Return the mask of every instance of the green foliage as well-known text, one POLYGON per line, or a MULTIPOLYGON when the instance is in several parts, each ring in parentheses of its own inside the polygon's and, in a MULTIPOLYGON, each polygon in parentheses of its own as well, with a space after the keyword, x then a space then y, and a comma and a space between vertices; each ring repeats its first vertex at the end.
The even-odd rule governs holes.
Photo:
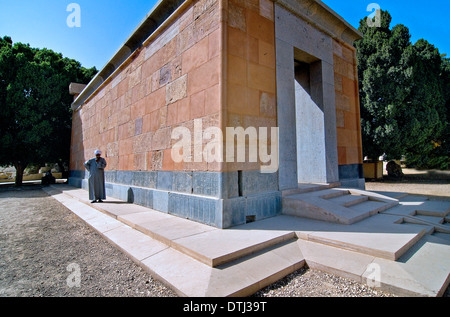
POLYGON ((448 167, 448 112, 450 97, 450 62, 442 58, 437 48, 422 39, 412 45, 408 28, 403 25, 397 25, 390 29, 391 17, 387 11, 381 11, 381 27, 368 27, 366 18, 360 21, 359 29, 364 35, 363 39, 356 42, 360 88, 362 134, 364 155, 374 159, 384 154, 390 159, 397 159, 404 155, 412 162, 423 167, 448 167), (443 163, 446 157, 447 164, 443 163))
POLYGON ((23 171, 29 163, 59 162, 68 161, 70 153, 71 113, 70 107, 73 97, 69 94, 68 87, 71 82, 88 83, 96 72, 96 68, 88 69, 83 68, 79 62, 65 57, 48 49, 37 49, 21 43, 13 43, 10 37, 5 37, 0 39, 0 165, 12 165, 23 171))

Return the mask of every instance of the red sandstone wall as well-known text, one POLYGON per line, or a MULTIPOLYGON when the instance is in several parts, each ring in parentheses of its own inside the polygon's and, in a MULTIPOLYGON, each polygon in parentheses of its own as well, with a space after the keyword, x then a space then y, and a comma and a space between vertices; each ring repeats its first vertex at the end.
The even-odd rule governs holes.
MULTIPOLYGON (((228 0, 227 4, 226 49, 227 53, 226 84, 226 98, 224 120, 227 126, 233 127, 242 126, 244 129, 248 127, 277 127, 276 110, 276 74, 274 8, 273 2, 269 0, 228 0)), ((260 162, 250 163, 228 162, 224 168, 229 171, 242 170, 259 170, 260 162)), ((248 162, 248 143, 246 157, 248 162)), ((270 130, 267 134, 270 138, 270 130)))
POLYGON ((194 2, 167 28, 126 62, 101 88, 98 92, 91 96, 81 109, 73 114, 73 125, 71 155, 71 170, 83 170, 82 162, 93 156, 93 151, 100 147, 108 161, 108 170, 213 170, 221 167, 206 163, 174 163, 171 158, 171 131, 178 126, 185 126, 193 131, 193 118, 202 118, 204 127, 218 125, 221 100, 220 86, 222 37, 219 0, 201 0, 194 2))
POLYGON ((363 161, 362 154, 360 116, 358 82, 356 60, 356 52, 354 48, 333 40, 334 67, 336 103, 337 142, 338 148, 338 165, 353 164, 362 164, 363 161))

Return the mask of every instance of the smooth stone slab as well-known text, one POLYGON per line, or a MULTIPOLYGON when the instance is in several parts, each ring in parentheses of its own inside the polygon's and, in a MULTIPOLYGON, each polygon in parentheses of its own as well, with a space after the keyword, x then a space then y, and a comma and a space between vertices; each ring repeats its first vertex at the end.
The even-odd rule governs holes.
POLYGON ((120 248, 123 252, 127 253, 130 257, 137 261, 140 261, 161 251, 169 247, 168 246, 151 238, 143 233, 134 230, 128 226, 123 226, 110 230, 104 233, 104 236, 120 248))
POLYGON ((94 228, 96 230, 101 233, 123 226, 126 226, 123 223, 105 214, 99 213, 96 217, 85 220, 87 224, 94 228))
POLYGON ((97 216, 98 212, 97 210, 77 201, 71 201, 69 202, 62 202, 63 205, 68 208, 75 211, 74 212, 75 214, 84 220, 92 218, 96 216, 97 216))
POLYGON ((444 218, 443 217, 433 216, 415 215, 414 217, 420 220, 424 220, 423 221, 435 224, 442 224, 444 222, 444 218))
POLYGON ((173 246, 173 241, 177 239, 209 231, 220 230, 213 227, 185 219, 178 218, 178 217, 173 216, 168 219, 162 219, 155 221, 150 221, 137 224, 135 226, 136 229, 170 246, 173 246))
POLYGON ((442 201, 428 201, 422 197, 414 196, 409 196, 402 200, 401 200, 399 205, 382 212, 387 214, 404 215, 409 215, 413 216, 417 214, 427 216, 437 216, 444 217, 450 213, 450 202, 442 201))
POLYGON ((140 224, 148 222, 169 219, 174 216, 171 216, 167 214, 156 211, 150 210, 147 209, 146 211, 142 211, 128 214, 124 215, 118 216, 118 220, 119 220, 125 223, 134 228, 135 228, 137 224, 140 224))
POLYGON ((408 193, 397 192, 381 191, 372 191, 379 194, 385 196, 395 199, 399 199, 399 200, 409 195, 408 193))
POLYGON ((232 229, 222 230, 218 229, 174 240, 176 248, 208 265, 215 267, 222 264, 271 246, 295 238, 295 233, 283 231, 252 230, 250 231, 246 230, 232 229))
POLYGON ((141 263, 145 269, 146 269, 177 291, 178 294, 182 296, 195 297, 201 297, 205 296, 205 291, 208 287, 212 268, 183 254, 180 252, 171 248, 168 248, 161 251, 143 260, 141 263))
POLYGON ((379 265, 380 269, 381 284, 384 289, 401 295, 412 296, 442 296, 448 286, 450 279, 449 273, 450 271, 450 246, 447 241, 436 237, 427 235, 418 244, 413 247, 398 261, 389 261, 385 259, 376 258, 373 262, 379 265))
POLYGON ((300 249, 294 241, 281 246, 273 250, 252 255, 234 262, 230 265, 226 264, 217 268, 213 268, 171 248, 166 249, 143 260, 142 265, 149 271, 174 288, 181 295, 191 297, 203 297, 248 296, 302 267, 305 261, 300 249))
POLYGON ((137 205, 126 203, 120 202, 122 203, 108 203, 104 202, 106 203, 95 203, 93 204, 93 208, 99 209, 99 210, 107 213, 111 216, 117 219, 119 216, 131 214, 135 213, 140 211, 137 205))
POLYGON ((401 224, 397 224, 398 217, 386 215, 376 215, 351 226, 345 229, 335 230, 321 231, 316 231, 307 235, 308 240, 317 242, 361 253, 380 257, 392 260, 397 259, 426 233, 426 229, 420 226, 401 224))
POLYGON ((369 212, 370 215, 373 215, 377 213, 385 210, 391 207, 393 207, 388 204, 383 202, 374 201, 370 201, 370 200, 349 207, 349 208, 358 212, 364 213, 365 212, 369 212))
POLYGON ((359 195, 345 195, 329 199, 329 201, 330 201, 337 204, 348 207, 349 206, 363 202, 368 200, 368 198, 367 196, 359 195))
POLYGON ((362 276, 366 271, 370 264, 374 260, 374 256, 355 252, 333 247, 326 245, 305 240, 299 239, 297 242, 310 268, 320 270, 343 277, 352 279, 358 282, 362 282, 362 276))
POLYGON ((287 242, 277 246, 270 250, 265 250, 245 257, 231 263, 228 263, 213 269, 207 292, 207 296, 228 296, 239 297, 248 296, 265 287, 275 282, 289 274, 301 268, 306 264, 305 259, 296 241, 287 242))
POLYGON ((56 196, 52 196, 65 206, 67 208, 71 210, 72 212, 85 221, 94 218, 98 215, 98 210, 95 209, 90 207, 83 203, 72 199, 68 200, 62 200, 58 197, 56 196))
POLYGON ((353 251, 380 257, 392 260, 398 259, 407 249, 421 238, 424 233, 371 233, 353 233, 333 232, 325 233, 321 232, 308 235, 308 240, 317 242, 353 251))

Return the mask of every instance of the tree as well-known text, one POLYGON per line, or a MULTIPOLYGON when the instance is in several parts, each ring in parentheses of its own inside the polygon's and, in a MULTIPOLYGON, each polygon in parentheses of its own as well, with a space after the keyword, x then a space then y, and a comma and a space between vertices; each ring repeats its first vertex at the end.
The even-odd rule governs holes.
MULTIPOLYGON (((443 88, 443 93, 445 101, 444 109, 445 108, 444 114, 441 115, 445 117, 445 122, 446 124, 440 137, 436 138, 435 145, 433 150, 430 154, 427 160, 428 165, 427 167, 445 169, 450 169, 450 123, 449 125, 450 117, 450 59, 446 58, 445 55, 441 55, 442 59, 441 69, 440 82, 443 88)), ((411 158, 412 163, 420 166, 419 164, 413 161, 413 158, 411 158)))
POLYGON ((400 135, 400 127, 397 122, 397 118, 406 97, 408 88, 408 77, 407 66, 403 63, 403 52, 410 44, 410 36, 408 30, 401 24, 390 30, 391 17, 388 12, 382 11, 381 18, 381 27, 368 27, 366 19, 361 21, 359 29, 364 35, 363 39, 356 43, 358 63, 358 73, 360 85, 361 113, 362 137, 364 155, 372 159, 376 159, 384 153, 395 157, 402 154, 400 135))
POLYGON ((31 163, 60 162, 67 162, 70 154, 71 113, 70 108, 72 97, 67 90, 70 82, 88 83, 96 72, 96 68, 86 69, 77 61, 65 57, 48 49, 37 49, 21 43, 13 43, 10 37, 0 38, 0 165, 14 165, 16 169, 16 186, 20 186, 22 182, 24 169, 31 163))
POLYGON ((445 87, 445 73, 442 72, 442 65, 443 61, 438 49, 425 40, 421 39, 412 46, 409 51, 410 64, 413 65, 412 72, 412 88, 407 99, 408 109, 401 118, 404 125, 408 127, 407 131, 409 135, 402 135, 406 140, 405 153, 408 164, 420 168, 448 168, 448 152, 445 158, 434 160, 440 155, 435 149, 440 146, 445 139, 445 131, 448 124, 446 104, 449 100, 447 95, 447 91, 450 86, 445 87), (447 162, 447 167, 443 163, 447 162))
POLYGON ((360 88, 362 137, 364 155, 370 158, 375 159, 384 154, 390 159, 397 159, 404 155, 411 161, 419 162, 427 159, 438 143, 443 143, 443 134, 446 129, 449 95, 446 91, 450 86, 442 79, 449 75, 443 69, 443 60, 435 47, 423 39, 418 41, 413 45, 410 40, 411 36, 407 27, 403 25, 397 25, 390 29, 391 17, 387 11, 381 11, 381 27, 370 27, 367 23, 367 18, 361 20, 359 30, 364 34, 363 39, 356 42, 360 88))

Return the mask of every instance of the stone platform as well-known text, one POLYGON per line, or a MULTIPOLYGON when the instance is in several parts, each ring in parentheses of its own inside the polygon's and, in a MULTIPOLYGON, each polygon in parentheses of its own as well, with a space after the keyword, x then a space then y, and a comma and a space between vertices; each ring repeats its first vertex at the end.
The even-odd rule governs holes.
POLYGON ((298 189, 290 190, 283 193, 283 214, 309 218, 330 222, 344 224, 351 224, 355 223, 399 204, 397 199, 388 196, 362 190, 346 188, 336 188, 338 184, 324 185, 300 184, 298 189))
MULTIPOLYGON (((335 223, 289 215, 282 215, 228 229, 219 229, 140 206, 109 198, 104 203, 90 204, 85 190, 65 185, 54 185, 44 190, 77 215, 95 230, 127 254, 137 263, 183 296, 197 297, 218 296, 247 296, 304 266, 325 271, 352 279, 403 296, 442 296, 450 281, 450 229, 449 222, 450 202, 432 201, 422 196, 383 193, 383 197, 390 197, 395 204, 372 213, 370 216, 352 224, 335 223)), ((327 199, 336 199, 335 204, 352 205, 354 197, 340 198, 336 196, 327 199)), ((308 190, 311 196, 318 195, 319 190, 308 190)))

